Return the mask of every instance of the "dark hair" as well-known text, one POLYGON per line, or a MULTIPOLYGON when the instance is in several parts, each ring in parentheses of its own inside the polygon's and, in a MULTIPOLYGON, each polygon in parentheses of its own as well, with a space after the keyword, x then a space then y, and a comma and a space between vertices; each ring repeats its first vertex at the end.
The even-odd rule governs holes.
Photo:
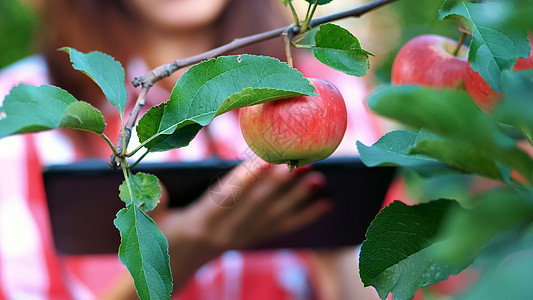
MULTIPOLYGON (((61 47, 66 46, 72 47, 84 52, 97 50, 111 55, 123 63, 127 62, 132 56, 138 55, 134 41, 136 32, 133 17, 122 4, 122 0, 49 0, 44 6, 42 48, 49 67, 53 83, 69 91, 80 100, 91 100, 99 92, 95 85, 85 76, 79 72, 73 71, 68 58, 65 54, 56 50, 61 47)), ((235 38, 245 36, 283 26, 288 24, 284 14, 279 11, 279 2, 275 0, 232 0, 215 25, 217 32, 217 46, 229 42, 235 38)), ((256 44, 236 52, 281 57, 283 53, 281 39, 275 39, 270 41, 256 44)))

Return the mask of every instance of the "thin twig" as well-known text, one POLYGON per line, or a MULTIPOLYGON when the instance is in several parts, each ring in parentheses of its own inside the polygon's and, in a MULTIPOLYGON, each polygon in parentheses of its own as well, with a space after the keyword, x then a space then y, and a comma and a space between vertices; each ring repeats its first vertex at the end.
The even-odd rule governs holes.
MULTIPOLYGON (((121 131, 119 138, 117 142, 116 149, 117 153, 124 153, 131 138, 132 129, 135 125, 139 115, 142 108, 145 104, 146 100, 146 96, 151 86, 144 86, 144 84, 138 96, 137 100, 128 120, 125 126, 125 131, 121 131)), ((115 169, 122 164, 123 157, 117 157, 114 153, 111 158, 110 164, 114 170, 115 169)))
POLYGON ((308 20, 309 18, 310 13, 312 5, 313 4, 309 2, 305 17, 306 18, 303 20, 308 20))
POLYGON ((285 47, 286 61, 289 66, 293 67, 293 59, 291 49, 291 39, 292 39, 289 35, 287 31, 284 31, 282 35, 283 37, 283 42, 285 47))
POLYGON ((292 26, 277 29, 242 38, 238 38, 229 43, 198 55, 183 59, 177 60, 169 64, 160 66, 147 73, 146 73, 141 76, 134 79, 132 83, 135 87, 141 85, 144 87, 150 87, 158 81, 169 76, 176 71, 182 68, 196 64, 202 61, 216 57, 245 46, 267 40, 280 36, 284 30, 292 29, 294 27, 292 26))
POLYGON ((295 26, 299 26, 300 21, 297 13, 293 5, 291 0, 289 0, 288 3, 288 4, 290 7, 293 17, 295 26))
POLYGON ((309 14, 304 21, 304 24, 302 25, 301 32, 299 33, 303 33, 307 31, 307 30, 310 26, 311 19, 309 18, 312 18, 315 12, 318 5, 319 0, 315 0, 314 4, 312 5, 311 10, 309 14))
POLYGON ((143 159, 144 159, 149 152, 149 150, 146 150, 134 163, 128 166, 129 169, 131 169, 138 165, 142 160, 143 159))
POLYGON ((100 134, 99 134, 106 142, 110 147, 113 153, 114 156, 119 155, 119 151, 118 153, 110 139, 103 133, 102 133, 100 134))
MULTIPOLYGON (((125 132, 121 133, 121 137, 117 143, 117 153, 123 153, 129 142, 132 130, 136 123, 140 111, 145 101, 146 95, 151 87, 157 82, 169 76, 173 73, 182 68, 196 64, 202 61, 216 57, 246 46, 278 37, 282 36, 283 32, 287 32, 288 36, 292 38, 300 32, 301 28, 294 24, 289 26, 241 38, 234 39, 232 42, 206 52, 188 58, 177 60, 169 64, 160 66, 147 73, 135 78, 132 83, 135 87, 142 86, 141 92, 125 127, 125 132)), ((329 22, 349 17, 358 17, 375 9, 385 5, 397 1, 395 0, 375 0, 366 4, 353 9, 311 20, 308 26, 312 27, 329 22)), ((117 157, 113 154, 110 164, 115 168, 121 165, 125 157, 117 157)))

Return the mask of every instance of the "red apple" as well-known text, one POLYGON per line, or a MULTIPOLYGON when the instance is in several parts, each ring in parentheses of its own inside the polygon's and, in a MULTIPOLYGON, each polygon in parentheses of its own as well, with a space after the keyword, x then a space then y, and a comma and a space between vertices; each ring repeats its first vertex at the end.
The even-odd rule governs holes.
MULTIPOLYGON (((503 97, 503 93, 498 93, 493 90, 488 83, 487 84, 480 74, 472 69, 469 62, 467 66, 467 72, 465 80, 465 85, 469 94, 477 105, 484 110, 489 111, 495 103, 496 103, 503 97)), ((514 71, 517 71, 527 69, 533 69, 533 35, 529 34, 529 39, 531 48, 529 56, 526 58, 518 58, 513 68, 514 71)))
POLYGON ((241 130, 245 140, 254 153, 266 161, 275 164, 287 164, 292 168, 302 166, 314 161, 323 159, 331 155, 341 142, 347 126, 347 110, 342 96, 336 87, 327 81, 319 79, 308 79, 315 88, 316 97, 306 96, 300 96, 272 101, 252 106, 241 108, 239 113, 241 130))
POLYGON ((409 40, 399 51, 393 62, 391 80, 393 85, 403 85, 408 84, 417 85, 439 89, 444 88, 462 88, 464 84, 464 80, 469 48, 463 45, 460 48, 456 56, 452 55, 457 47, 457 42, 451 39, 442 36, 434 35, 422 35, 409 40))

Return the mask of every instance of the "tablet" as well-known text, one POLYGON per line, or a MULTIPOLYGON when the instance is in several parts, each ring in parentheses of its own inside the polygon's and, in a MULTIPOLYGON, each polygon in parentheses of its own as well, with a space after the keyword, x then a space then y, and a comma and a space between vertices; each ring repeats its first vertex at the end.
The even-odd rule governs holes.
MULTIPOLYGON (((117 253, 120 242, 120 235, 113 223, 117 212, 125 205, 120 199, 118 188, 123 180, 122 172, 110 169, 108 163, 104 161, 89 160, 67 165, 55 165, 44 168, 43 175, 55 246, 59 253, 72 255, 79 254, 94 254, 117 253)), ((323 173, 327 179, 327 184, 323 192, 333 200, 333 211, 316 222, 295 232, 251 247, 252 249, 299 248, 333 248, 360 244, 363 240, 367 228, 381 207, 389 185, 393 178, 396 170, 392 167, 367 168, 357 157, 332 157, 312 164, 312 168, 323 173)), ((144 172, 156 175, 168 189, 170 207, 183 207, 195 201, 209 186, 240 162, 212 159, 200 162, 142 163, 136 167, 133 172, 144 172)))

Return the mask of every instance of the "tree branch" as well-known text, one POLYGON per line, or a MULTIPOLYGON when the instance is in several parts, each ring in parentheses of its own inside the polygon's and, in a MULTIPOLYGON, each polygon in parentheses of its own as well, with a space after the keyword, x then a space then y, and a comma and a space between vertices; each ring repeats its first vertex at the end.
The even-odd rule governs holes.
POLYGON ((144 87, 151 87, 156 82, 170 75, 181 68, 193 65, 205 60, 213 58, 243 47, 249 45, 281 36, 284 30, 292 31, 293 26, 276 29, 246 37, 234 39, 232 42, 198 55, 183 59, 177 60, 169 64, 160 66, 147 73, 135 78, 132 83, 136 87, 140 85, 144 87))
MULTIPOLYGON (((193 65, 205 60, 213 58, 243 47, 260 42, 279 37, 285 33, 288 37, 292 37, 300 33, 300 28, 294 24, 289 26, 272 30, 242 38, 238 38, 227 44, 203 53, 188 58, 176 60, 172 63, 160 66, 147 73, 135 78, 132 83, 135 87, 142 86, 142 89, 132 112, 125 127, 125 132, 122 132, 116 146, 118 153, 124 153, 123 149, 128 146, 131 135, 131 132, 136 123, 140 111, 145 101, 146 95, 151 87, 160 80, 169 76, 181 68, 193 65), (126 133, 125 137, 121 136, 126 133)), ((375 0, 366 4, 353 9, 311 20, 310 27, 314 27, 322 24, 341 19, 351 17, 358 17, 382 6, 397 0, 375 0)), ((122 164, 124 157, 117 158, 114 154, 111 159, 111 165, 116 168, 122 164)))
POLYGON ((121 166, 125 156, 125 150, 131 138, 132 130, 136 122, 142 108, 145 104, 147 94, 150 87, 143 86, 140 92, 135 105, 125 126, 125 131, 121 131, 116 145, 116 150, 120 155, 118 158, 114 153, 111 158, 110 165, 113 169, 117 169, 117 167, 121 166))
MULTIPOLYGON (((181 68, 195 64, 205 60, 213 58, 243 47, 263 41, 282 36, 283 32, 286 31, 293 36, 299 34, 300 28, 294 25, 276 29, 242 38, 238 38, 229 43, 198 55, 183 59, 177 60, 169 64, 160 66, 147 73, 135 78, 132 83, 136 87, 140 85, 144 87, 150 87, 158 81, 170 75, 181 68)), ((364 14, 369 12, 386 4, 396 1, 397 0, 375 0, 359 7, 323 17, 314 19, 310 22, 310 26, 313 27, 329 22, 349 17, 359 17, 364 14)))

